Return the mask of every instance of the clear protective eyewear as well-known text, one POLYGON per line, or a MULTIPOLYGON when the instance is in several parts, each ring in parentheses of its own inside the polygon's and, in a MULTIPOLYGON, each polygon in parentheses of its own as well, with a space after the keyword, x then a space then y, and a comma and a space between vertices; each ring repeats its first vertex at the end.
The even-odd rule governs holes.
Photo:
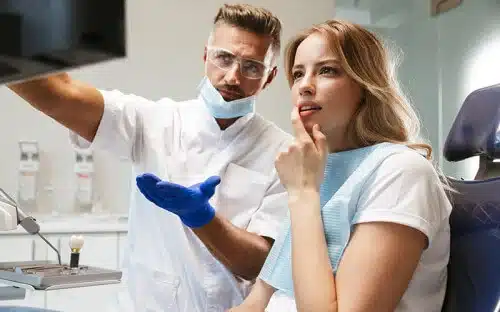
POLYGON ((249 79, 260 79, 266 75, 271 68, 263 62, 248 58, 244 58, 237 56, 232 52, 222 48, 214 47, 207 47, 207 58, 212 64, 225 71, 231 70, 236 62, 239 64, 239 68, 242 76, 249 79))

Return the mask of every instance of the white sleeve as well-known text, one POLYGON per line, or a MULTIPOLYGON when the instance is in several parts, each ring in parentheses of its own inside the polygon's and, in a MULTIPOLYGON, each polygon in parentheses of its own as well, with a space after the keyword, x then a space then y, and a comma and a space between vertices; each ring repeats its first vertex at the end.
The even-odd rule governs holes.
MULTIPOLYGON (((281 182, 278 174, 275 168, 273 168, 272 175, 272 182, 267 190, 259 208, 252 218, 247 229, 250 232, 256 233, 261 236, 269 237, 275 240, 282 231, 283 224, 288 212, 288 194, 281 182)), ((293 136, 286 136, 283 142, 276 152, 276 156, 281 152, 286 151, 293 141, 293 136)))
POLYGON ((288 210, 288 198, 286 189, 282 186, 276 172, 275 177, 272 182, 265 195, 258 210, 254 213, 248 226, 247 231, 263 236, 275 239, 280 234, 282 226, 288 210))
POLYGON ((135 160, 135 151, 140 150, 138 138, 141 137, 143 130, 143 112, 156 103, 147 99, 131 94, 125 94, 115 90, 111 91, 99 90, 104 98, 104 112, 98 127, 98 129, 93 141, 89 142, 74 132, 70 132, 70 139, 71 143, 80 148, 88 148, 104 150, 108 151, 119 157, 124 157, 130 160, 135 160))
POLYGON ((409 151, 395 154, 387 158, 367 181, 363 188, 365 190, 360 197, 353 223, 380 222, 392 222, 408 226, 421 231, 427 236, 430 245, 442 222, 447 219, 451 211, 451 206, 438 175, 430 162, 419 154, 413 151, 409 151))

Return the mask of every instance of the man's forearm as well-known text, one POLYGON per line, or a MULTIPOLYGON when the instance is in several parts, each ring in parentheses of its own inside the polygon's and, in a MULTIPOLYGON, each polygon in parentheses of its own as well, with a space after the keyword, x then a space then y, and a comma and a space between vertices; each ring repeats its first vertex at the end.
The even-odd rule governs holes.
POLYGON ((257 277, 272 246, 273 240, 269 238, 265 238, 253 233, 248 232, 235 226, 226 219, 216 214, 216 217, 209 223, 202 227, 193 229, 194 232, 207 247, 215 257, 229 269, 234 274, 248 280, 251 280, 257 277))
POLYGON ((35 108, 67 128, 77 133, 88 141, 92 141, 95 135, 104 111, 104 100, 100 92, 93 86, 71 79, 69 75, 65 73, 61 73, 50 76, 38 78, 18 83, 7 85, 11 90, 26 101, 35 108))

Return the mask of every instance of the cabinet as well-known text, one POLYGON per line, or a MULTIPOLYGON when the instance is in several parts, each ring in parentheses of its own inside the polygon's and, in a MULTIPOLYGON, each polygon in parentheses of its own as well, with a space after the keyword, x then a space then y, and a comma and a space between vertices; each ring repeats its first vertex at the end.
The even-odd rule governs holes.
POLYGON ((4 236, 0 238, 1 262, 16 261, 20 261, 41 260, 45 259, 46 255, 45 251, 39 249, 37 252, 36 247, 38 237, 25 235, 14 235, 10 236, 4 236))
MULTIPOLYGON (((84 235, 84 244, 80 256, 80 264, 84 265, 95 266, 112 269, 117 269, 119 265, 118 258, 118 237, 119 233, 88 233, 84 235)), ((61 256, 62 262, 69 263, 71 250, 70 249, 70 234, 66 235, 48 235, 47 238, 59 251, 61 256)), ((57 261, 57 256, 48 245, 45 244, 46 253, 48 253, 47 259, 53 261, 57 261)))
POLYGON ((127 233, 119 233, 118 236, 118 253, 119 251, 118 260, 118 267, 121 268, 123 264, 123 259, 125 247, 127 243, 127 233))
MULTIPOLYGON (((105 231, 101 231, 95 226, 90 230, 81 229, 70 226, 65 230, 51 231, 48 226, 44 226, 44 235, 60 253, 62 262, 69 263, 71 251, 69 245, 70 238, 73 233, 84 235, 84 245, 81 252, 80 259, 80 265, 96 266, 113 269, 119 269, 121 265, 121 257, 127 234, 125 223, 115 228, 109 228, 105 231)), ((117 291, 122 287, 121 283, 106 285, 57 290, 27 292, 25 300, 16 300, 0 301, 0 306, 26 306, 52 309, 67 312, 100 311, 107 311, 109 307, 115 305, 117 291)), ((39 237, 26 234, 5 234, 0 236, 0 262, 13 261, 48 260, 57 261, 57 254, 39 237)))

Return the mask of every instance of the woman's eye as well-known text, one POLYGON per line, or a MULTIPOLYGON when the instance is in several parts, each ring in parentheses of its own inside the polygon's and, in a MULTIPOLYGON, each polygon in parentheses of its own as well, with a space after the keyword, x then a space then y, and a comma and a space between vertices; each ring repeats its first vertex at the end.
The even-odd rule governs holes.
POLYGON ((326 67, 322 67, 320 71, 320 74, 335 75, 339 74, 340 73, 339 69, 333 67, 325 66, 326 67))

